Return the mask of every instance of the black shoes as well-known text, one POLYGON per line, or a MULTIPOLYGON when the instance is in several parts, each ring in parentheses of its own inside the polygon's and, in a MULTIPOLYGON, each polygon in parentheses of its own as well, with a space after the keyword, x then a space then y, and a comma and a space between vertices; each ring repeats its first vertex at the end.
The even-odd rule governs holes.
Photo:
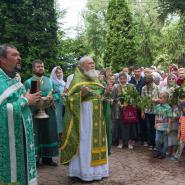
POLYGON ((55 167, 59 165, 55 162, 53 161, 50 162, 44 162, 43 165, 51 166, 55 167))
POLYGON ((155 153, 153 157, 155 158, 162 159, 163 159, 167 156, 157 153, 155 153))
POLYGON ((159 153, 155 153, 153 156, 155 158, 157 158, 161 155, 159 153))
POLYGON ((42 164, 44 165, 51 166, 55 167, 59 165, 51 159, 53 158, 47 158, 43 157, 42 160, 42 164))
POLYGON ((164 155, 161 155, 157 158, 159 159, 163 159, 167 156, 164 155))

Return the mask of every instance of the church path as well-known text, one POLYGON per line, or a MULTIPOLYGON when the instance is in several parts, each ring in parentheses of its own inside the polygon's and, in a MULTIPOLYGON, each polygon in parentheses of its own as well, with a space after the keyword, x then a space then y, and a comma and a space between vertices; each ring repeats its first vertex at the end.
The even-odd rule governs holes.
MULTIPOLYGON (((66 176, 67 170, 66 166, 53 167, 43 166, 39 166, 38 171, 39 181, 39 185, 84 185, 88 184, 93 185, 185 185, 185 160, 178 162, 171 161, 167 158, 163 160, 153 158, 152 152, 141 146, 136 146, 132 152, 126 148, 122 149, 118 149, 115 147, 112 148, 112 154, 109 159, 110 169, 110 177, 103 180, 89 183, 82 182, 76 178, 74 179, 69 178, 66 176)), ((183 155, 182 158, 185 159, 185 155, 183 155)))

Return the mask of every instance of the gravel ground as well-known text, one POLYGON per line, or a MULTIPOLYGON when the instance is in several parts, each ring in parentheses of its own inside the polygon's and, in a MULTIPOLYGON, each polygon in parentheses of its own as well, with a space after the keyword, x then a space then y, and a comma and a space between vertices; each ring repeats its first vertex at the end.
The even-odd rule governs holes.
MULTIPOLYGON (((185 155, 182 156, 182 160, 179 162, 170 161, 168 158, 162 160, 153 158, 153 152, 149 151, 145 148, 141 146, 137 146, 131 151, 126 148, 120 149, 115 148, 117 147, 112 147, 112 153, 109 159, 110 170, 110 174, 109 178, 106 178, 101 181, 96 181, 88 183, 83 182, 76 178, 71 178, 67 177, 67 166, 59 165, 58 167, 38 166, 39 185, 72 185, 70 184, 79 185, 84 185, 88 184, 97 185, 185 185, 185 155)), ((57 157, 55 160, 58 161, 57 157)))

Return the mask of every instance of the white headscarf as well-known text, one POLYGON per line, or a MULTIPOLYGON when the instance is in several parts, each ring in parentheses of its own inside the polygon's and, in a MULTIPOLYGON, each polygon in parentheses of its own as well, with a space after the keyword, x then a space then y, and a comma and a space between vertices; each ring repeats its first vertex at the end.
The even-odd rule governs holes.
POLYGON ((65 83, 63 79, 63 72, 61 77, 59 80, 56 75, 56 70, 58 69, 62 70, 61 67, 57 66, 53 68, 51 73, 50 77, 54 82, 55 85, 64 86, 65 86, 65 83))

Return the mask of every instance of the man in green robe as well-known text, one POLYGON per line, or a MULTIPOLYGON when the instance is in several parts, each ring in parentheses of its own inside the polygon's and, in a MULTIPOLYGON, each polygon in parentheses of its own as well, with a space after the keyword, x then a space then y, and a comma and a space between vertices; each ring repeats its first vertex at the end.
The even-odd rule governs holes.
MULTIPOLYGON (((58 134, 57 129, 56 114, 54 106, 51 106, 45 109, 45 110, 49 117, 47 118, 39 119, 35 117, 38 111, 38 110, 37 106, 34 106, 30 109, 32 110, 35 139, 35 144, 37 159, 37 164, 39 164, 40 160, 41 157, 42 159, 42 163, 46 165, 55 166, 57 166, 57 163, 52 160, 52 157, 58 156, 58 134)), ((59 99, 59 97, 56 91, 55 86, 52 80, 44 75, 44 65, 43 61, 39 60, 35 60, 32 64, 32 67, 34 75, 30 78, 24 83, 26 89, 32 90, 31 87, 32 81, 36 81, 42 94, 43 97, 47 97, 51 101, 59 99)))
POLYGON ((7 184, 16 182, 20 185, 36 185, 37 181, 34 140, 33 135, 33 127, 31 114, 29 106, 35 104, 41 97, 40 92, 33 94, 26 93, 25 89, 22 83, 16 80, 16 65, 21 63, 21 59, 20 54, 14 46, 8 44, 0 45, 0 82, 1 86, 0 91, 0 183, 7 184))
POLYGON ((61 163, 63 164, 69 162, 69 177, 77 177, 85 181, 99 180, 105 177, 109 177, 108 157, 107 150, 106 126, 103 112, 102 97, 104 93, 104 87, 98 80, 94 62, 91 58, 86 56, 81 59, 79 66, 76 70, 72 81, 69 87, 68 92, 66 99, 64 123, 64 130, 61 147, 61 163))

